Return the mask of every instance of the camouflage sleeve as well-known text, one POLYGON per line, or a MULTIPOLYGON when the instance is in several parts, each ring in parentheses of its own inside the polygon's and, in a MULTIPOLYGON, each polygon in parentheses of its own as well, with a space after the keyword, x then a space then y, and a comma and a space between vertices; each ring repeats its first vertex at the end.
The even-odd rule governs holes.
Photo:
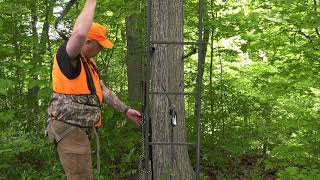
POLYGON ((117 96, 104 85, 102 81, 100 81, 101 87, 102 85, 103 95, 104 103, 105 103, 109 105, 118 111, 118 112, 125 113, 127 108, 129 107, 125 105, 117 96))

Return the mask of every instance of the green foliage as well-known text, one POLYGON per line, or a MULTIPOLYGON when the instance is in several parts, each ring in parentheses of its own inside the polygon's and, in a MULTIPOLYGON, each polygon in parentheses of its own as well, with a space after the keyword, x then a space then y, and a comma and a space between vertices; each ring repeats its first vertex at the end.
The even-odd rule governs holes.
POLYGON ((53 149, 53 145, 48 142, 44 137, 37 138, 24 135, 20 135, 8 132, 0 134, 2 135, 0 141, 2 145, 0 148, 1 163, 0 170, 1 173, 0 178, 8 179, 33 178, 38 178, 39 176, 46 177, 53 177, 57 178, 63 176, 63 170, 56 161, 51 157, 56 157, 53 149), (51 171, 43 171, 43 167, 50 167, 51 171))
MULTIPOLYGON (((142 135, 140 130, 131 122, 125 120, 122 114, 115 112, 108 107, 104 112, 106 112, 104 117, 105 121, 104 125, 99 129, 100 143, 100 148, 101 164, 103 168, 101 173, 102 177, 109 177, 113 179, 116 179, 120 177, 126 177, 136 175, 139 170, 139 157, 142 149, 141 139, 140 139, 142 135)), ((95 150, 95 141, 92 146, 95 150)))
MULTIPOLYGON (((319 96, 314 90, 319 91, 319 66, 318 43, 319 39, 318 28, 318 11, 314 2, 308 1, 249 1, 214 1, 209 9, 214 12, 209 21, 214 35, 213 40, 213 57, 211 66, 208 57, 205 66, 203 93, 202 128, 202 158, 204 165, 204 170, 209 176, 257 179, 273 178, 294 179, 314 178, 310 170, 318 171, 319 144, 318 139, 319 124, 317 120, 319 116, 319 96), (295 173, 285 170, 290 167, 296 168, 295 173), (222 74, 219 73, 222 66, 222 74)), ((193 70, 189 69, 192 63, 188 61, 186 86, 188 90, 194 88, 193 70)), ((195 129, 190 125, 188 129, 188 134, 191 138, 195 136, 195 129)), ((193 124, 194 116, 189 116, 188 121, 193 124)), ((195 102, 190 99, 186 99, 187 104, 195 102)), ((193 107, 187 111, 194 111, 193 107)))
POLYGON ((295 167, 290 167, 290 166, 285 169, 281 171, 278 173, 279 177, 278 179, 282 180, 287 179, 293 180, 300 179, 304 179, 308 180, 319 179, 320 177, 320 171, 317 169, 304 169, 300 170, 299 168, 295 167))
POLYGON ((0 94, 6 96, 8 95, 8 91, 12 88, 13 88, 13 82, 9 80, 5 79, 1 79, 0 77, 0 94))

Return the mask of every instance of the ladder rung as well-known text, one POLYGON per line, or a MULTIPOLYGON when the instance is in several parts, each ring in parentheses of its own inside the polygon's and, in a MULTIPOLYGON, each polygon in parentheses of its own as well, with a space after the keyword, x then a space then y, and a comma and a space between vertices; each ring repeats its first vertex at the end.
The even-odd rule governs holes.
POLYGON ((146 142, 150 145, 186 145, 195 146, 197 145, 193 143, 183 142, 146 142))
POLYGON ((154 44, 170 44, 185 45, 197 45, 200 43, 196 42, 181 42, 167 41, 152 41, 149 43, 154 44))
POLYGON ((195 96, 196 94, 197 93, 189 92, 148 92, 148 94, 155 95, 186 95, 195 96))

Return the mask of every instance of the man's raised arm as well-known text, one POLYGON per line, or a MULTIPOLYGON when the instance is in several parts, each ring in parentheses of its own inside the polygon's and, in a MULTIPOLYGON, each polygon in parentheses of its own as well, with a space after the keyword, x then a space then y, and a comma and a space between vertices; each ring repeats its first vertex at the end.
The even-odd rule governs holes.
POLYGON ((86 0, 85 5, 81 13, 80 14, 77 18, 74 25, 73 30, 66 47, 66 50, 70 58, 74 58, 79 55, 84 44, 87 38, 87 35, 89 31, 93 21, 95 10, 96 4, 96 0, 86 0))

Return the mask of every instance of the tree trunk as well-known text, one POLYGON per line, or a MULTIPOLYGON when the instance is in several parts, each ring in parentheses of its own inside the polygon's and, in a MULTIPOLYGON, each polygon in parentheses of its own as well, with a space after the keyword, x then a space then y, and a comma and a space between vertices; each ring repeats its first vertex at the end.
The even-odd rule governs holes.
MULTIPOLYGON (((36 2, 32 2, 31 15, 31 23, 32 41, 31 64, 33 64, 33 68, 31 68, 29 72, 31 75, 32 81, 29 82, 35 81, 39 81, 40 74, 39 69, 41 66, 41 64, 44 60, 44 55, 46 52, 46 44, 49 39, 49 16, 53 14, 54 0, 49 3, 45 2, 43 4, 36 2), (42 27, 42 32, 43 33, 39 34, 37 24, 42 21, 38 20, 44 15, 45 17, 45 21, 42 27), (43 14, 37 10, 44 6, 46 8, 44 12, 46 14, 43 14)), ((42 119, 39 116, 39 101, 38 96, 40 89, 39 85, 36 84, 28 88, 28 105, 30 109, 31 115, 29 118, 34 119, 40 120, 42 123, 42 119)), ((26 123, 29 128, 35 128, 38 122, 33 120, 26 123)))
MULTIPOLYGON (((186 133, 184 105, 184 97, 180 95, 169 95, 167 96, 158 94, 151 97, 151 114, 152 142, 186 142, 186 133), (177 125, 172 127, 171 122, 171 118, 169 112, 170 102, 174 105, 177 112, 177 125), (172 134, 174 138, 170 139, 172 134), (173 134, 171 132, 171 131, 173 127, 173 134)), ((151 91, 160 92, 184 92, 184 69, 182 59, 183 53, 183 49, 182 45, 154 45, 155 50, 151 64, 151 91)), ((183 0, 154 0, 152 7, 152 21, 151 40, 158 41, 183 41, 183 0)), ((162 146, 157 145, 152 147, 153 175, 155 179, 172 179, 176 180, 183 179, 194 179, 194 172, 191 166, 186 146, 162 146)))
POLYGON ((143 27, 143 21, 142 17, 139 17, 141 9, 141 1, 131 2, 132 9, 134 13, 131 14, 126 17, 126 28, 127 50, 127 55, 128 89, 128 96, 130 101, 134 104, 138 102, 141 102, 143 95, 142 83, 144 75, 144 70, 143 66, 144 56, 143 31, 142 33, 143 27))
MULTIPOLYGON (((137 102, 141 102, 143 91, 142 86, 142 82, 144 73, 143 62, 144 57, 143 38, 141 29, 142 29, 139 24, 142 20, 140 22, 138 15, 134 14, 133 15, 127 16, 126 19, 126 28, 127 50, 127 65, 128 87, 128 96, 130 101, 135 103, 137 102)), ((139 4, 135 3, 137 6, 137 8, 139 8, 139 4)))
MULTIPOLYGON (((32 39, 32 55, 31 53, 32 58, 32 62, 30 63, 34 64, 33 68, 32 68, 30 73, 32 74, 31 76, 34 81, 40 80, 39 79, 39 72, 35 69, 38 69, 41 60, 40 49, 38 33, 37 28, 38 19, 37 8, 37 3, 34 3, 34 5, 31 10, 31 19, 32 39)), ((39 89, 40 89, 38 85, 36 85, 28 89, 28 98, 29 106, 31 107, 30 110, 35 116, 37 115, 39 110, 38 101, 38 95, 39 89)))

